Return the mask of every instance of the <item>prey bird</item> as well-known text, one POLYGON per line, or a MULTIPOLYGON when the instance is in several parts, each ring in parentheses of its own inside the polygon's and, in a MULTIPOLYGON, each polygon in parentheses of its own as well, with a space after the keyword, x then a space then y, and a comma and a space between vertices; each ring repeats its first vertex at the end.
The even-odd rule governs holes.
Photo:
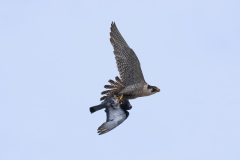
POLYGON ((105 100, 99 105, 91 107, 90 108, 90 112, 93 113, 104 108, 107 115, 107 119, 106 122, 101 125, 98 129, 99 136, 110 131, 115 128, 128 118, 129 114, 130 113, 126 110, 130 110, 132 107, 128 100, 124 98, 122 103, 118 103, 118 99, 114 96, 115 97, 111 97, 107 96, 105 100))
POLYGON ((101 94, 105 94, 108 95, 103 97, 99 100, 104 100, 107 96, 111 96, 116 95, 119 100, 118 103, 124 99, 124 98, 129 99, 134 99, 139 97, 148 96, 161 91, 158 87, 149 85, 145 80, 140 66, 140 63, 135 53, 128 45, 120 33, 115 23, 112 22, 110 30, 111 30, 110 35, 110 41, 114 49, 114 53, 120 77, 116 77, 116 82, 112 80, 108 80, 111 85, 106 85, 103 87, 110 90, 103 91, 101 94))

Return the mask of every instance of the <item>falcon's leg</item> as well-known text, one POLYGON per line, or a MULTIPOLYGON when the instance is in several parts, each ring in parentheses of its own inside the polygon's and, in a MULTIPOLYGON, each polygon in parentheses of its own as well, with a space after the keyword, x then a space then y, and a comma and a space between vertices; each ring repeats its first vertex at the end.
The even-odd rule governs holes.
POLYGON ((116 103, 118 103, 122 102, 123 98, 123 93, 120 97, 118 102, 116 103))

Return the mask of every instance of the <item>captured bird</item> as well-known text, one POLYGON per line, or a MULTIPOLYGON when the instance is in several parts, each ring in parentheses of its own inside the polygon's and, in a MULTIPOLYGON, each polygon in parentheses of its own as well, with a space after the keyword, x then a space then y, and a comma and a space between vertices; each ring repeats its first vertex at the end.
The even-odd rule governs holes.
POLYGON ((130 110, 132 107, 128 100, 125 99, 124 98, 123 103, 118 103, 118 99, 114 97, 110 97, 108 96, 100 105, 96 106, 90 107, 90 112, 93 113, 104 108, 107 115, 107 119, 106 122, 101 125, 98 129, 99 136, 110 131, 115 128, 123 122, 129 116, 129 112, 126 110, 130 110))
MULTIPOLYGON (((104 101, 99 105, 94 106, 89 108, 91 113, 93 113, 104 108, 110 107, 112 103, 113 105, 115 101, 112 100, 117 98, 114 97, 106 96, 104 101)), ((125 98, 122 100, 121 107, 127 109, 125 110, 129 110, 133 107, 132 106, 129 101, 125 98)))
MULTIPOLYGON (((101 94, 105 95, 110 96, 117 95, 119 100, 118 103, 123 100, 124 96, 127 99, 134 99, 139 97, 148 96, 161 91, 158 87, 149 85, 145 80, 140 66, 140 63, 135 53, 128 45, 120 33, 115 23, 112 22, 110 30, 111 30, 110 35, 110 41, 114 49, 114 53, 120 77, 116 77, 116 82, 112 81, 114 80, 109 80, 110 85, 106 85, 103 87, 110 90, 103 91, 101 94)), ((103 100, 107 97, 105 96, 99 100, 103 100)))

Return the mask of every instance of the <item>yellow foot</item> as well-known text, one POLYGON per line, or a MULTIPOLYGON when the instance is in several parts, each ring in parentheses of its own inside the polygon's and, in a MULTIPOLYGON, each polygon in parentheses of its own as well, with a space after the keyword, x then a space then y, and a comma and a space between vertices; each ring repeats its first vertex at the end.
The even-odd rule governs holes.
MULTIPOLYGON (((120 103, 121 102, 123 98, 123 93, 120 97, 118 102, 116 103, 120 103)), ((118 98, 118 97, 117 96, 117 98, 118 98)))

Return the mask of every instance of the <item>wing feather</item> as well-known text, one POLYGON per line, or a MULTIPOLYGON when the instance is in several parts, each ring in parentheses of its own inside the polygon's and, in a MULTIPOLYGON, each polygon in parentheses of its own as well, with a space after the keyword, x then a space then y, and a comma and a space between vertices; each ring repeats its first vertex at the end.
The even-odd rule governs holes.
POLYGON ((142 82, 144 81, 145 82, 141 68, 140 63, 135 53, 134 52, 128 45, 122 36, 117 28, 115 23, 113 23, 111 24, 111 28, 110 37, 111 35, 110 41, 113 46, 114 50, 114 53, 118 69, 121 79, 122 80, 124 85, 127 86, 142 82))
POLYGON ((107 116, 107 121, 101 125, 98 129, 99 136, 100 135, 106 133, 117 127, 119 125, 124 121, 126 120, 129 114, 129 112, 125 111, 121 108, 119 107, 120 108, 116 108, 108 107, 110 108, 106 108, 106 111, 105 109, 107 116))

